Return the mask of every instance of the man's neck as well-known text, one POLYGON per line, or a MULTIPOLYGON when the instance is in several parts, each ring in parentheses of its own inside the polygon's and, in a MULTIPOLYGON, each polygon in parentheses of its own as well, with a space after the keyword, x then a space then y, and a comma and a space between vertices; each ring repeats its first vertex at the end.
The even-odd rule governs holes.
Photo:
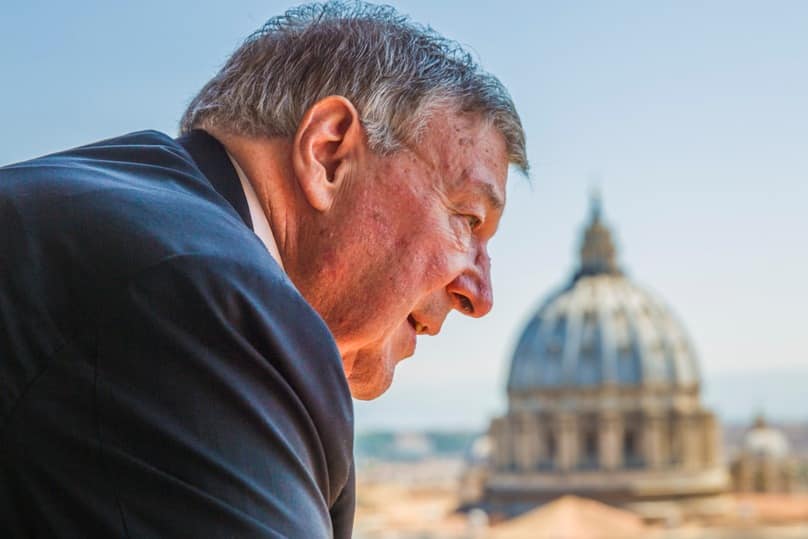
MULTIPOLYGON (((281 138, 255 138, 229 134, 214 129, 207 131, 222 144, 235 163, 237 172, 244 176, 255 196, 253 203, 257 202, 266 220, 281 265, 287 272, 295 257, 297 226, 295 183, 291 180, 294 176, 290 161, 291 149, 291 142, 281 138)), ((249 198, 249 194, 245 188, 245 195, 249 198)))
POLYGON ((282 259, 265 211, 264 211, 250 182, 237 160, 228 152, 227 154, 236 170, 238 176, 247 201, 254 232, 259 238, 282 269, 284 268, 282 259))

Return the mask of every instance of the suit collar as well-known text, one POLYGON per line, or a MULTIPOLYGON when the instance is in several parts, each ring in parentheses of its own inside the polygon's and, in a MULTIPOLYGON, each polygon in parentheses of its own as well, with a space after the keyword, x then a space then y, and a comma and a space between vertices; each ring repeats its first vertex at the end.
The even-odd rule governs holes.
POLYGON ((237 173, 225 149, 219 141, 205 131, 196 129, 175 140, 190 154, 198 167, 219 194, 228 201, 248 227, 252 229, 253 225, 247 200, 237 173))

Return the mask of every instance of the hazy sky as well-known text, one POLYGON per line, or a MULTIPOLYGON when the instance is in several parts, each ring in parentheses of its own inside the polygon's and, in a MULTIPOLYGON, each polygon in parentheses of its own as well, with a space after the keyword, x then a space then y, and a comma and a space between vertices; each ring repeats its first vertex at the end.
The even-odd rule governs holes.
MULTIPOLYGON (((808 187, 808 2, 736 1, 392 2, 404 12, 468 46, 510 89, 524 122, 533 169, 531 181, 512 173, 508 205, 498 236, 491 245, 496 304, 488 318, 473 321, 453 315, 438 338, 421 338, 416 355, 400 365, 394 389, 373 404, 357 404, 357 429, 386 425, 480 426, 503 406, 505 377, 513 344, 523 323, 548 292, 565 283, 573 269, 592 184, 601 186, 606 219, 616 233, 622 265, 633 278, 663 298, 688 326, 708 381, 729 372, 788 373, 789 380, 800 374, 808 387, 808 333, 802 328, 808 306, 808 187)), ((5 0, 0 21, 0 163, 7 163, 126 132, 150 128, 174 134, 185 104, 247 34, 291 4, 273 1, 47 2, 5 0)))

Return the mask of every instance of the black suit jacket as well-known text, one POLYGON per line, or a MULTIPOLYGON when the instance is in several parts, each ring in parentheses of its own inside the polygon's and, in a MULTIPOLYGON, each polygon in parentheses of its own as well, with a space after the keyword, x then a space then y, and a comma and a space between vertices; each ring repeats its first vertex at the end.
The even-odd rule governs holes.
POLYGON ((350 537, 354 509, 352 404, 335 343, 323 321, 307 304, 252 231, 246 202, 237 176, 221 144, 201 130, 177 140, 149 130, 0 168, 0 537, 350 537))

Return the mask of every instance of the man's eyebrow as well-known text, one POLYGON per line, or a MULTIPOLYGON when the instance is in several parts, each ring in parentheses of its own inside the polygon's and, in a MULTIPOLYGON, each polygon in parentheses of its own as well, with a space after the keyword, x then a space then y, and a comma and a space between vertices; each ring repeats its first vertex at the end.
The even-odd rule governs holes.
POLYGON ((494 186, 490 183, 486 182, 480 182, 476 184, 480 190, 482 190, 484 195, 492 209, 499 211, 503 209, 505 205, 505 201, 494 186))

